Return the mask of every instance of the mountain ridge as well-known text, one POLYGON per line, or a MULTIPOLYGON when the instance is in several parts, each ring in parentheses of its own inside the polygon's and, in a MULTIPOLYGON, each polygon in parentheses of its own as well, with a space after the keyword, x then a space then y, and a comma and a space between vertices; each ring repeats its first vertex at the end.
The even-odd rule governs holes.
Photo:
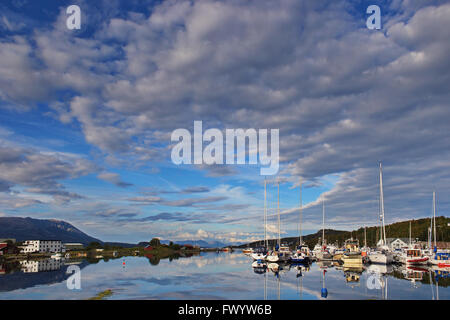
POLYGON ((31 240, 35 239, 44 240, 60 240, 63 242, 74 242, 86 245, 92 242, 105 243, 102 241, 88 235, 66 221, 54 219, 36 219, 29 217, 24 218, 20 217, 0 217, 0 238, 13 238, 19 241, 31 240))

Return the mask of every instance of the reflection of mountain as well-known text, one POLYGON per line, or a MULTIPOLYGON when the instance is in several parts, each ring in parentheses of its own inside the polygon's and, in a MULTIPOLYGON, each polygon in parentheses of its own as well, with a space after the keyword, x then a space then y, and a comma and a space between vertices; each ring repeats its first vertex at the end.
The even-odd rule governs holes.
MULTIPOLYGON (((66 280, 71 274, 66 274, 66 271, 69 266, 63 264, 59 270, 39 272, 27 273, 19 272, 15 272, 10 274, 0 275, 0 292, 4 292, 11 291, 19 289, 23 289, 40 285, 45 285, 62 282, 66 280)), ((84 261, 77 265, 82 269, 90 263, 84 261)))

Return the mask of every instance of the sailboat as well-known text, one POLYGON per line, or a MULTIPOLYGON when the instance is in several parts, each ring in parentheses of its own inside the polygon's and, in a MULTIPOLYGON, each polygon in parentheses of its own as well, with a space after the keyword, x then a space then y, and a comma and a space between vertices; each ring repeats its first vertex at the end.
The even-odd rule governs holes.
POLYGON ((380 183, 379 181, 380 189, 380 239, 379 244, 376 251, 370 254, 369 257, 370 262, 374 263, 383 264, 391 264, 393 261, 393 254, 387 245, 386 239, 385 220, 384 204, 383 185, 382 165, 380 161, 379 171, 379 175, 380 183))
MULTIPOLYGON (((436 265, 439 267, 444 268, 450 267, 450 253, 449 251, 439 250, 437 249, 436 230, 436 194, 437 193, 433 192, 433 215, 431 232, 435 233, 434 234, 434 242, 433 253, 430 258, 430 260, 431 264, 436 265)), ((431 235, 430 237, 430 244, 431 242, 431 235)))
POLYGON ((295 253, 290 258, 291 262, 296 263, 306 263, 310 261, 310 252, 308 246, 304 245, 302 239, 302 188, 302 184, 300 180, 300 205, 299 230, 299 244, 295 253))
POLYGON ((322 203, 323 204, 322 208, 323 218, 322 239, 322 243, 320 248, 319 249, 317 244, 314 249, 316 258, 319 260, 332 260, 333 258, 333 253, 335 252, 330 252, 330 251, 326 244, 325 235, 325 206, 324 197, 322 203))
POLYGON ((279 196, 279 181, 277 182, 278 190, 277 210, 278 212, 278 238, 277 245, 274 251, 273 249, 267 257, 268 262, 280 262, 287 261, 290 259, 291 253, 288 246, 284 245, 281 245, 281 224, 280 217, 279 196))
POLYGON ((267 198, 267 184, 265 179, 264 181, 264 246, 260 247, 257 248, 252 251, 251 255, 252 259, 260 262, 266 260, 268 252, 267 251, 268 244, 267 243, 267 212, 266 208, 267 198))

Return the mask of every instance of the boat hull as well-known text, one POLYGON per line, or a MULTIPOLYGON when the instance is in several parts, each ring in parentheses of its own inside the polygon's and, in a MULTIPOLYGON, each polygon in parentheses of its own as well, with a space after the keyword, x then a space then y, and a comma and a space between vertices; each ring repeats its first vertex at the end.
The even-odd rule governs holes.
POLYGON ((267 259, 267 254, 257 253, 252 253, 251 256, 253 259, 254 260, 263 260, 263 261, 267 259))
POLYGON ((393 260, 393 255, 390 253, 373 253, 369 255, 369 259, 371 263, 378 264, 392 264, 393 260))

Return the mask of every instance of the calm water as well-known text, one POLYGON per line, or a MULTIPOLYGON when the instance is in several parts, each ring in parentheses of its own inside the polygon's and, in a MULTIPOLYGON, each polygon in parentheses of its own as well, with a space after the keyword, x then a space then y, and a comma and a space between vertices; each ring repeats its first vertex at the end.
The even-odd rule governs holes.
POLYGON ((155 260, 144 257, 128 257, 105 261, 85 261, 74 262, 81 268, 81 290, 67 290, 66 279, 71 275, 66 272, 70 262, 62 260, 53 260, 41 263, 24 263, 11 270, 11 266, 0 265, 0 299, 87 299, 105 290, 110 289, 115 293, 108 299, 342 299, 438 299, 450 299, 450 280, 448 271, 425 268, 407 269, 403 267, 383 267, 371 266, 361 272, 344 270, 338 266, 330 265, 326 266, 316 263, 308 267, 296 266, 280 266, 277 273, 275 264, 266 269, 253 269, 251 259, 240 252, 233 253, 203 253, 198 256, 170 259, 155 260), (322 287, 326 287, 328 292, 326 298, 321 297, 322 287))

